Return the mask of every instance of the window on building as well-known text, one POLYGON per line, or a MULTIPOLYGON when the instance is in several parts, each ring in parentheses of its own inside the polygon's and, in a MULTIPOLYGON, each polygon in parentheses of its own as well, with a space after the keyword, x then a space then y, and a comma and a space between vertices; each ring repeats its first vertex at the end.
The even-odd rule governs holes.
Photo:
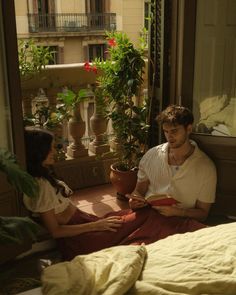
POLYGON ((59 62, 59 53, 58 46, 49 46, 49 49, 52 54, 53 58, 54 59, 50 61, 49 64, 58 64, 59 62))
POLYGON ((93 13, 103 13, 104 11, 104 0, 90 0, 90 12, 93 13))
POLYGON ((150 3, 151 5, 150 1, 145 1, 144 4, 144 26, 142 32, 142 36, 145 41, 146 45, 147 47, 148 45, 148 34, 150 23, 150 3))
POLYGON ((59 50, 58 46, 44 46, 42 47, 49 48, 50 53, 52 54, 53 59, 49 61, 49 65, 58 64, 59 62, 59 50))
POLYGON ((144 28, 147 30, 149 30, 150 16, 150 1, 145 1, 144 6, 144 28))
POLYGON ((106 45, 104 44, 90 44, 89 47, 89 61, 91 61, 95 59, 96 58, 100 58, 105 60, 106 59, 105 56, 106 45))
POLYGON ((45 14, 49 13, 49 5, 48 0, 38 0, 38 10, 39 14, 45 14))
POLYGON ((54 8, 54 0, 38 0, 37 4, 38 6, 38 25, 40 29, 40 30, 45 31, 43 30, 50 31, 54 31, 55 27, 55 16, 53 13, 55 9, 54 8))

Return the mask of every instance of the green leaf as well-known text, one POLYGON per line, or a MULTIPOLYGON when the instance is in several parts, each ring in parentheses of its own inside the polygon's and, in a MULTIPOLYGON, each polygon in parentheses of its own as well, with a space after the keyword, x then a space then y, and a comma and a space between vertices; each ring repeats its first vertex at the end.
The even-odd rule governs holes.
POLYGON ((0 171, 2 171, 7 177, 8 182, 14 187, 17 191, 25 193, 27 196, 31 197, 35 197, 38 195, 38 191, 39 189, 38 184, 35 179, 18 165, 14 157, 10 152, 3 149, 0 149, 0 171))
POLYGON ((145 66, 143 46, 136 48, 125 33, 112 31, 114 32, 106 32, 107 40, 114 39, 115 42, 111 42, 111 46, 108 47, 108 55, 106 60, 95 59, 93 63, 102 72, 101 76, 97 78, 98 85, 102 89, 102 93, 108 100, 108 110, 107 117, 112 119, 112 124, 115 135, 120 144, 119 161, 123 163, 123 167, 129 168, 129 169, 137 165, 140 158, 141 151, 146 143, 147 141, 148 128, 146 128, 147 124, 148 110, 145 102, 140 106, 135 106, 133 99, 133 97, 139 94, 140 92, 143 81, 143 75, 145 66))
POLYGON ((26 41, 24 40, 19 40, 18 45, 18 52, 19 68, 22 80, 23 79, 29 79, 31 78, 37 73, 44 69, 46 65, 48 65, 50 61, 53 61, 53 56, 54 52, 50 51, 50 47, 39 46, 32 40, 34 39, 30 39, 26 41))
POLYGON ((81 89, 81 91, 80 89, 76 98, 76 104, 80 103, 86 99, 87 99, 87 90, 83 89, 81 89))
POLYGON ((15 243, 22 243, 27 239, 36 240, 37 236, 37 234, 41 229, 41 227, 36 223, 28 217, 1 217, 0 215, 0 243, 2 244, 15 243))

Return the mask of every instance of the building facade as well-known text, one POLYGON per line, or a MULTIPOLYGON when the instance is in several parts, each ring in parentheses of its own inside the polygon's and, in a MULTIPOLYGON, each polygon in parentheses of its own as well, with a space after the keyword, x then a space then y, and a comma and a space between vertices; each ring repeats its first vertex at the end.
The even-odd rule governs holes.
POLYGON ((50 47, 55 52, 54 63, 78 63, 93 59, 96 57, 105 57, 106 45, 105 32, 114 30, 126 32, 132 42, 137 45, 144 26, 147 25, 147 19, 145 13, 147 14, 148 0, 50 0, 15 0, 15 8, 18 39, 26 39, 33 38, 37 44, 50 47))

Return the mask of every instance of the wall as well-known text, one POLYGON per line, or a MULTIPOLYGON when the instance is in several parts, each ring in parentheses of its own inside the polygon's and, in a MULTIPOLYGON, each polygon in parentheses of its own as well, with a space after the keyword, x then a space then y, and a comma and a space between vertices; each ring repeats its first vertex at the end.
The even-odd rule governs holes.
POLYGON ((61 11, 57 11, 59 14, 59 12, 66 13, 84 13, 85 11, 85 1, 83 0, 59 0, 56 1, 60 2, 60 7, 61 11))
POLYGON ((236 141, 235 137, 220 137, 203 134, 195 134, 197 133, 191 135, 192 139, 197 142, 199 146, 214 162, 216 167, 217 173, 217 181, 216 200, 213 205, 210 213, 213 215, 221 215, 234 216, 236 219, 236 189, 235 185, 236 163, 236 155, 235 151, 236 141))
POLYGON ((69 37, 65 39, 64 44, 64 62, 65 64, 78 63, 78 62, 80 63, 85 62, 84 56, 83 45, 82 47, 83 38, 73 37, 69 37))
POLYGON ((132 42, 137 45, 139 40, 140 34, 141 31, 144 26, 144 1, 142 0, 124 0, 123 3, 123 16, 122 14, 123 20, 123 31, 125 31, 130 38, 132 42))
POLYGON ((17 35, 21 35, 23 37, 28 36, 28 21, 27 12, 28 14, 27 5, 27 0, 15 0, 15 9, 17 28, 17 35))
POLYGON ((117 30, 126 32, 127 34, 130 38, 132 42, 137 45, 139 40, 140 34, 140 32, 144 26, 144 0, 122 0, 124 1, 111 0, 111 12, 115 12, 117 15, 117 30))

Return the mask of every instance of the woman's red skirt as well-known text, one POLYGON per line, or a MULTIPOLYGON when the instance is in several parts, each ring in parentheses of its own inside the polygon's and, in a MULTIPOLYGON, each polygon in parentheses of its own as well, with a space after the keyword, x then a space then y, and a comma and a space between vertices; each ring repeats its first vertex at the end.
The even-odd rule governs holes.
POLYGON ((106 248, 118 245, 136 245, 144 243, 149 244, 156 241, 177 233, 182 233, 194 231, 205 227, 207 226, 191 218, 173 217, 166 217, 160 214, 156 210, 149 207, 147 207, 134 211, 130 209, 117 211, 118 212, 111 212, 101 217, 86 213, 78 209, 67 224, 69 225, 82 224, 94 221, 111 216, 119 216, 122 218, 123 222, 120 228, 118 228, 116 232, 106 231, 93 232, 83 233, 77 236, 58 239, 58 245, 64 260, 71 260, 77 255, 82 254, 86 254, 106 248))

